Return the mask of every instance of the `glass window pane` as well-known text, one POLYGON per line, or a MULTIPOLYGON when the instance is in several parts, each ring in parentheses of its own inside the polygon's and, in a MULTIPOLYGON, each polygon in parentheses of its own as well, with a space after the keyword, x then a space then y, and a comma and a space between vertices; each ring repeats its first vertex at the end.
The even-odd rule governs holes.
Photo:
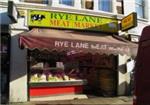
POLYGON ((144 0, 136 0, 136 4, 137 3, 142 5, 143 1, 144 0))
POLYGON ((143 8, 142 6, 136 5, 136 10, 138 17, 143 18, 144 17, 143 8))
POLYGON ((69 5, 69 6, 73 6, 73 4, 74 0, 59 0, 60 4, 69 5))
POLYGON ((99 10, 110 12, 112 11, 112 6, 110 5, 112 5, 111 1, 112 3, 112 0, 99 0, 99 10))

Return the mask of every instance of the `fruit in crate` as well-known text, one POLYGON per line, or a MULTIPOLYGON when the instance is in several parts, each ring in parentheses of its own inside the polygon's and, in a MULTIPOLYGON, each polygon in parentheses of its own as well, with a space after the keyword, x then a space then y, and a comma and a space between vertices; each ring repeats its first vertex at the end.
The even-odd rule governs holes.
POLYGON ((56 75, 57 81, 63 81, 63 75, 62 74, 58 74, 56 75))
POLYGON ((64 74, 64 78, 63 76, 64 80, 69 80, 69 76, 65 75, 64 74))
POLYGON ((51 73, 50 75, 49 73, 48 78, 49 83, 50 82, 54 81, 54 78, 51 73))
POLYGON ((39 77, 39 81, 42 82, 46 82, 46 76, 47 75, 43 74, 39 77))
POLYGON ((59 78, 56 76, 52 77, 54 78, 54 81, 59 81, 59 78))
POLYGON ((39 81, 38 76, 38 74, 33 74, 35 75, 31 75, 30 82, 38 82, 39 81))

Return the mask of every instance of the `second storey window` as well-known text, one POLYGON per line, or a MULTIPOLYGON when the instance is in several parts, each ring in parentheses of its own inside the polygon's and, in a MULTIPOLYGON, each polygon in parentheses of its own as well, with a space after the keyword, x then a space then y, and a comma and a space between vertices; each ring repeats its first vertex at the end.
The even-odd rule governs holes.
POLYGON ((59 3, 65 5, 70 6, 74 6, 74 0, 59 0, 59 3))
POLYGON ((108 12, 112 12, 112 0, 98 0, 98 8, 99 10, 108 12))
POLYGON ((144 1, 142 0, 136 0, 136 8, 137 16, 140 18, 144 18, 144 1))

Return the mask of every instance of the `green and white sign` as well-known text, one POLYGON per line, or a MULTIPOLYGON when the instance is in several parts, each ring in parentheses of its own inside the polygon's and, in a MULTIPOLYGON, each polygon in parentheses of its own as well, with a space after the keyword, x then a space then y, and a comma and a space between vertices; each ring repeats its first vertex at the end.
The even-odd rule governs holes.
POLYGON ((47 11, 43 11, 29 10, 28 13, 28 26, 41 27, 48 27, 59 28, 72 29, 87 30, 100 31, 105 32, 116 33, 118 30, 118 20, 116 19, 109 18, 97 16, 85 15, 69 13, 61 12, 47 11))

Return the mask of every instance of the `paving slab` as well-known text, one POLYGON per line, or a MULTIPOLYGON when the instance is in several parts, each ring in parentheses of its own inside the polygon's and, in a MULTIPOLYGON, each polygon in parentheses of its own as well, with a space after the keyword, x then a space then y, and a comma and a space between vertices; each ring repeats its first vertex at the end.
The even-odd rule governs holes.
POLYGON ((132 97, 127 97, 123 96, 125 97, 114 97, 108 98, 100 97, 85 99, 81 99, 67 100, 63 100, 57 101, 59 100, 55 101, 38 101, 32 102, 16 103, 11 103, 7 105, 132 105, 132 97))

